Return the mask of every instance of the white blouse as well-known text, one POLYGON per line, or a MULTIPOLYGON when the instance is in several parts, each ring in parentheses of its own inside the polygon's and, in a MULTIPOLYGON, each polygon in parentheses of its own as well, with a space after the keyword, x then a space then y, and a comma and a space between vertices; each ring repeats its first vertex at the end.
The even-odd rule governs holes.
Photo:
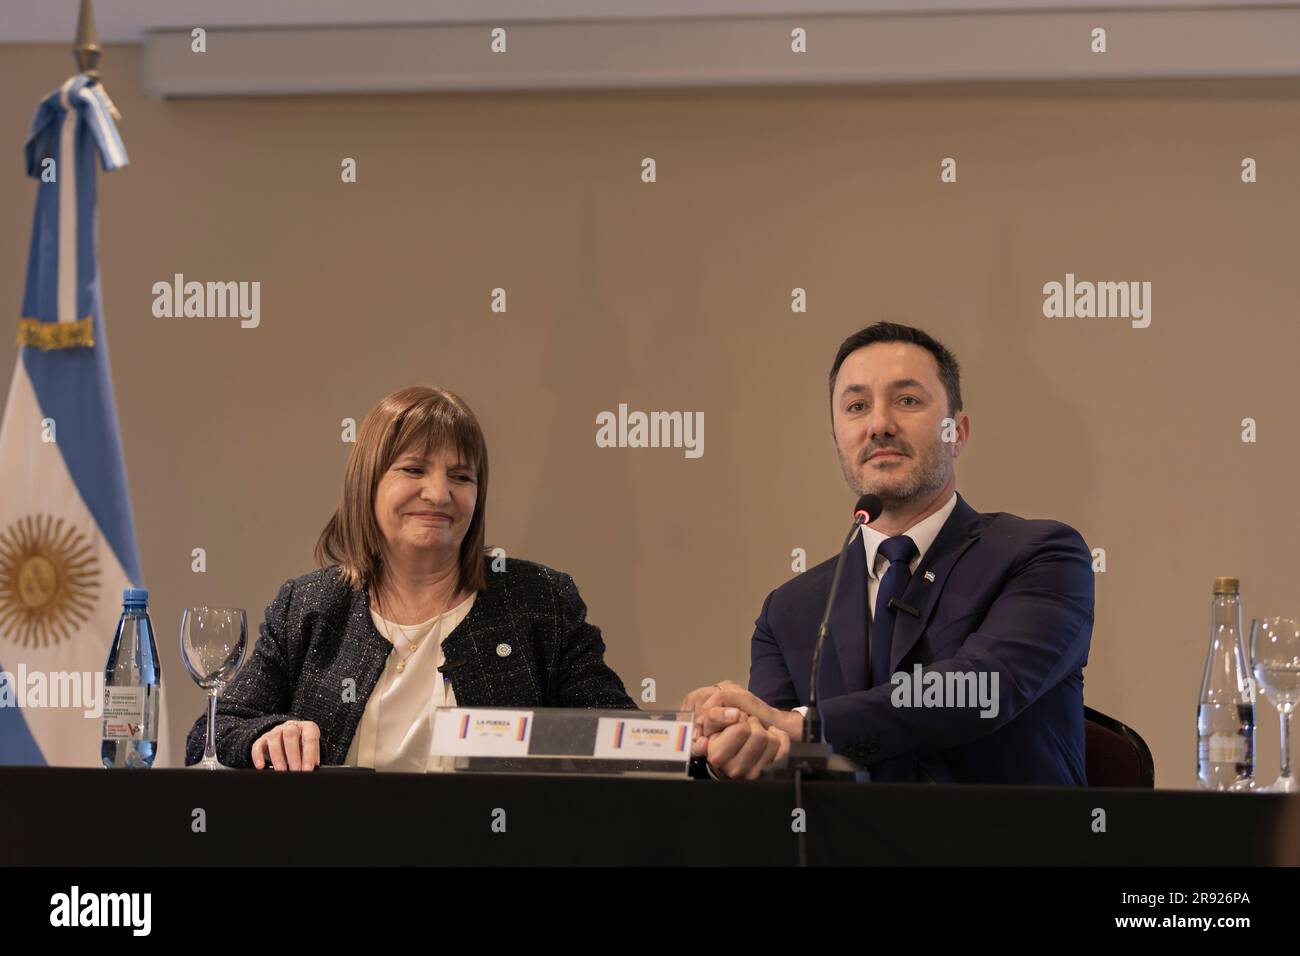
POLYGON ((463 602, 439 615, 417 625, 401 625, 388 621, 371 608, 370 612, 377 631, 395 646, 368 700, 344 761, 347 766, 372 767, 379 771, 425 772, 441 770, 443 760, 432 755, 432 714, 437 706, 456 706, 450 682, 436 669, 445 662, 441 643, 468 614, 477 594, 472 592, 463 602))

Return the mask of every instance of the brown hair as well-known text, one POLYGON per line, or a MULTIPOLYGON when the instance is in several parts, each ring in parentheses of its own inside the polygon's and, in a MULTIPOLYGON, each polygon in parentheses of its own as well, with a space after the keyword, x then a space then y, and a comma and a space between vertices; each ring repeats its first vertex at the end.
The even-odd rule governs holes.
POLYGON ((874 344, 886 342, 901 342, 919 346, 930 352, 938 365, 939 378, 946 392, 950 415, 954 415, 963 408, 960 384, 960 368, 955 356, 942 344, 923 330, 891 322, 878 322, 851 335, 841 344, 831 368, 828 380, 828 389, 832 406, 834 405, 834 388, 837 375, 843 363, 852 352, 874 344))
POLYGON ((383 536, 376 517, 374 503, 379 482, 401 453, 418 448, 427 457, 433 449, 456 449, 462 460, 476 470, 477 499, 474 513, 460 547, 458 589, 485 590, 486 582, 484 563, 485 519, 488 485, 488 458, 485 440, 477 419, 463 400, 451 391, 435 387, 411 386, 387 394, 364 418, 347 464, 339 506, 320 535, 314 554, 319 565, 340 564, 340 579, 356 591, 368 586, 377 591, 384 581, 383 536))

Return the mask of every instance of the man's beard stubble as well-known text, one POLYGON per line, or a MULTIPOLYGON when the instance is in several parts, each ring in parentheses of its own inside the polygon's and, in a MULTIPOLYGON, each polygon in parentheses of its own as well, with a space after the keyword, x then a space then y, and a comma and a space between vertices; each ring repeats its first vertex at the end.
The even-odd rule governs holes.
POLYGON ((882 473, 883 480, 872 480, 870 476, 864 481, 856 468, 851 466, 837 445, 837 452, 845 478, 850 488, 859 496, 870 493, 878 495, 888 512, 913 503, 918 499, 933 494, 943 487, 948 479, 948 465, 942 442, 937 442, 928 447, 923 456, 916 460, 918 465, 901 485, 893 486, 891 476, 882 473))

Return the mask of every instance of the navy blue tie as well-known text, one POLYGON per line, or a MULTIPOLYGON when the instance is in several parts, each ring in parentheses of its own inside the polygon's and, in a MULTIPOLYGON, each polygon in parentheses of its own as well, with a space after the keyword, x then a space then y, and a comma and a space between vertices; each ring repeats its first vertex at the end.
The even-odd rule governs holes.
POLYGON ((889 667, 896 611, 889 606, 890 599, 902 597, 911 579, 910 561, 919 553, 914 541, 906 535, 898 535, 889 538, 879 544, 878 551, 888 559, 889 565, 877 592, 871 642, 871 686, 889 682, 889 667))

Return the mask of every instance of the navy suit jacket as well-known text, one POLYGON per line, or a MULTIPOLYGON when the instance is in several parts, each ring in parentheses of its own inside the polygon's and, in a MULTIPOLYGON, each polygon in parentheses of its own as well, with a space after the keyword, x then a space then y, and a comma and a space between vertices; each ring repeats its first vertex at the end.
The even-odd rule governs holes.
MULTIPOLYGON (((1023 784, 1085 786, 1083 680, 1094 615, 1094 583, 1090 550, 1077 531, 1057 521, 1024 519, 1007 513, 978 514, 959 494, 957 504, 915 571, 901 601, 919 610, 919 617, 896 611, 889 673, 922 671, 998 673, 997 716, 980 717, 980 707, 897 707, 890 701, 896 687, 889 682, 870 689, 866 656, 868 618, 866 557, 859 537, 849 549, 821 661, 820 707, 824 736, 837 752, 870 769, 873 780, 932 780, 939 783, 1023 784)), ((812 655, 835 564, 832 557, 768 594, 757 621, 751 647, 750 691, 774 707, 789 709, 808 703, 812 655)))

